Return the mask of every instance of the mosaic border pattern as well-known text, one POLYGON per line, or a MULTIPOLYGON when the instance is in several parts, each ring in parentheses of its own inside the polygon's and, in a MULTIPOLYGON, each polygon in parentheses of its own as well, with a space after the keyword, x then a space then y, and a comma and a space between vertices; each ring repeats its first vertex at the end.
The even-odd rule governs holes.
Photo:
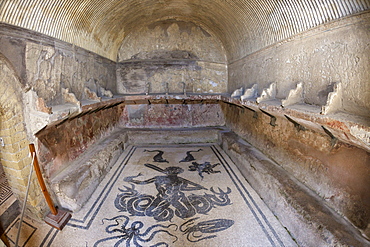
MULTIPOLYGON (((208 145, 221 164, 236 187, 239 193, 256 220, 272 246, 285 246, 283 242, 265 215, 242 182, 241 178, 237 174, 231 166, 228 160, 224 156, 218 147, 214 145, 208 145)), ((71 227, 87 230, 89 229, 104 203, 106 199, 111 192, 118 179, 121 175, 127 164, 138 147, 145 147, 143 146, 131 146, 119 165, 115 169, 111 178, 109 179, 97 198, 85 215, 79 219, 77 218, 72 218, 67 225, 71 227)), ((51 228, 42 242, 40 246, 51 246, 59 231, 51 228)), ((160 145, 163 147, 170 147, 170 145, 160 145)))
POLYGON ((11 188, 8 183, 4 172, 1 172, 0 177, 0 206, 10 198, 13 193, 11 189, 11 188))

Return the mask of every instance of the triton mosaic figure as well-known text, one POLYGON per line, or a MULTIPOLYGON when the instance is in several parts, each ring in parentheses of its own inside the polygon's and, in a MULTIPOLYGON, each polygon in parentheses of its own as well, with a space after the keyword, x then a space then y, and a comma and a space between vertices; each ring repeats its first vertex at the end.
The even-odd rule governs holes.
POLYGON ((163 169, 151 164, 145 164, 145 166, 165 174, 164 176, 156 176, 146 180, 136 180, 141 174, 124 178, 124 181, 132 183, 132 188, 125 186, 126 190, 121 189, 123 193, 118 195, 115 202, 116 207, 123 211, 127 211, 132 215, 150 216, 159 221, 164 221, 171 220, 175 215, 181 218, 190 218, 198 213, 205 214, 216 206, 225 206, 231 204, 228 194, 232 192, 228 187, 226 192, 220 189, 217 193, 211 187, 210 191, 214 194, 194 195, 195 194, 187 195, 183 192, 189 191, 208 190, 208 189, 198 184, 178 176, 181 173, 185 171, 182 168, 173 166, 163 169), (141 194, 135 190, 133 184, 142 185, 146 185, 154 183, 158 192, 156 196, 141 194))

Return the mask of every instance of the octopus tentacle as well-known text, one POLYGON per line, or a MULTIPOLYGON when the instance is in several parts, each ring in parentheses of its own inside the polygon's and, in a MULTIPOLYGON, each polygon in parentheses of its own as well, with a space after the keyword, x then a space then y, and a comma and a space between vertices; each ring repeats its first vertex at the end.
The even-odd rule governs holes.
MULTIPOLYGON (((123 236, 113 236, 115 237, 110 237, 102 239, 101 239, 94 244, 94 247, 95 247, 99 246, 97 245, 103 242, 108 241, 114 239, 120 238, 123 236)), ((123 240, 125 240, 124 238, 123 240)))
POLYGON ((201 238, 195 240, 191 240, 189 237, 190 234, 187 235, 187 240, 191 242, 198 242, 203 240, 213 238, 217 236, 215 235, 213 235, 201 238))
POLYGON ((176 236, 165 230, 156 230, 158 231, 154 231, 149 237, 150 238, 144 239, 140 237, 140 240, 144 242, 148 242, 152 240, 155 236, 158 233, 162 232, 166 233, 171 236, 176 238, 175 241, 172 242, 176 242, 178 240, 177 236, 176 236))
POLYGON ((119 221, 120 218, 124 217, 125 219, 124 223, 122 225, 121 223, 121 227, 123 227, 127 225, 128 221, 129 220, 127 216, 117 216, 111 219, 106 218, 102 219, 102 223, 104 224, 104 220, 113 220, 117 223, 116 224, 112 224, 107 226, 106 228, 106 232, 109 233, 118 232, 122 232, 122 230, 120 229, 111 229, 112 227, 116 227, 120 225, 119 221))
POLYGON ((180 231, 183 232, 188 232, 190 228, 190 227, 184 230, 183 231, 183 227, 185 227, 187 225, 191 224, 196 220, 200 218, 198 217, 191 219, 187 221, 180 226, 180 231))
MULTIPOLYGON (((133 240, 134 245, 137 247, 141 247, 143 246, 139 244, 137 240, 140 240, 139 236, 134 236, 132 240, 133 240)), ((127 243, 128 244, 130 244, 129 240, 127 243)), ((127 245, 128 247, 131 245, 127 245)))
POLYGON ((175 226, 176 227, 175 231, 176 229, 177 231, 177 225, 173 224, 171 224, 167 226, 162 225, 158 224, 159 225, 154 225, 149 227, 144 233, 140 234, 141 237, 145 237, 151 230, 157 227, 162 227, 167 229, 171 227, 171 226, 175 226))
POLYGON ((156 247, 164 245, 162 246, 167 247, 170 246, 168 244, 164 242, 159 242, 161 243, 158 243, 154 245, 150 246, 152 247, 156 247))

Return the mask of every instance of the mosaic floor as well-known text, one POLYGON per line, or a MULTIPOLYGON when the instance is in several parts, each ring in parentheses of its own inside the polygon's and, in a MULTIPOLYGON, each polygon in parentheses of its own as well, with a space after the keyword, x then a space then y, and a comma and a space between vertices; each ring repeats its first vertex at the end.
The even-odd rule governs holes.
MULTIPOLYGON (((180 146, 129 146, 82 210, 75 213, 63 231, 59 231, 45 224, 28 219, 23 222, 19 246, 203 246, 296 246, 294 241, 245 180, 232 162, 217 145, 184 145, 180 146)), ((14 246, 19 219, 5 231, 10 244, 14 246)))
POLYGON ((3 204, 11 197, 12 193, 11 189, 7 181, 5 174, 1 165, 0 166, 0 207, 3 207, 3 204))

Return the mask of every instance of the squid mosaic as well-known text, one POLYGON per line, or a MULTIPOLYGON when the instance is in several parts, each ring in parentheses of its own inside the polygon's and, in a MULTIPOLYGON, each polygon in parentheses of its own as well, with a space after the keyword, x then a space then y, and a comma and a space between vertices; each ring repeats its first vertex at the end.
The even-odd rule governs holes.
POLYGON ((163 225, 159 224, 153 225, 144 230, 144 223, 140 221, 134 221, 129 226, 129 217, 124 215, 120 215, 110 219, 106 218, 101 221, 103 225, 105 220, 111 222, 105 229, 106 232, 113 235, 99 240, 95 242, 94 247, 105 246, 109 243, 115 243, 111 246, 117 247, 124 243, 126 247, 132 246, 139 247, 149 246, 154 247, 162 246, 167 247, 171 245, 161 239, 165 238, 168 241, 172 241, 171 244, 175 243, 179 239, 175 234, 178 230, 183 234, 184 234, 189 242, 196 242, 217 237, 216 233, 228 229, 234 224, 234 220, 222 219, 217 219, 195 222, 200 218, 198 217, 188 220, 179 227, 174 224, 163 225))

